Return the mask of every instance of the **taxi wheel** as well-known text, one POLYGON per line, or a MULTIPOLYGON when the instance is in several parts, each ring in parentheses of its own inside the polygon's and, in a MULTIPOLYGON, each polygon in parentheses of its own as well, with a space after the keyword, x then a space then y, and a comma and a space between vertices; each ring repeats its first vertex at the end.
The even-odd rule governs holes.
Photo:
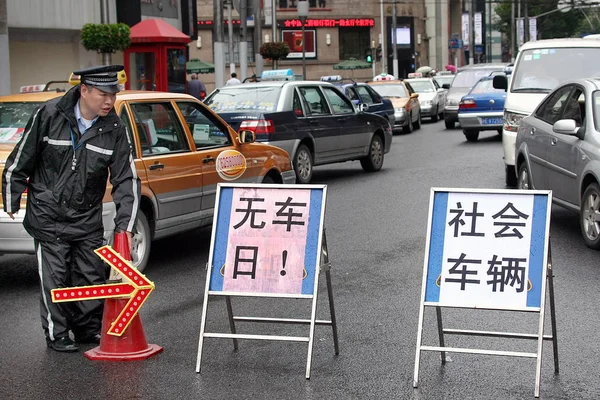
POLYGON ((437 111, 434 114, 432 111, 431 121, 435 123, 436 122, 438 122, 439 118, 439 110, 435 110, 437 111))
POLYGON ((445 120, 445 125, 446 129, 454 129, 455 125, 455 122, 453 121, 445 120))
POLYGON ((310 182, 312 177, 313 169, 313 162, 312 155, 310 151, 306 145, 301 144, 298 149, 295 155, 293 162, 294 169, 296 173, 297 183, 306 184, 310 182))
POLYGON ((374 172, 379 171, 382 167, 384 159, 384 149, 382 140, 379 135, 375 134, 372 139, 371 143, 369 147, 369 154, 365 157, 360 160, 362 168, 367 172, 374 172))
POLYGON ((420 129, 421 125, 421 113, 419 112, 417 119, 414 124, 414 129, 420 129))
POLYGON ((140 210, 137 216, 136 222, 134 227, 133 238, 131 246, 132 263, 140 272, 144 270, 148 262, 150 251, 151 240, 152 236, 148 220, 145 214, 140 210))
POLYGON ((596 249, 600 249, 600 185, 593 183, 587 187, 581 200, 580 221, 580 226, 586 245, 591 248, 596 249))
POLYGON ((479 131, 473 130, 465 130, 467 129, 463 130, 463 133, 468 141, 473 142, 477 141, 479 136, 479 131))
POLYGON ((408 123, 407 124, 403 129, 404 133, 409 133, 413 132, 414 129, 412 119, 412 115, 409 115, 408 119, 408 123))

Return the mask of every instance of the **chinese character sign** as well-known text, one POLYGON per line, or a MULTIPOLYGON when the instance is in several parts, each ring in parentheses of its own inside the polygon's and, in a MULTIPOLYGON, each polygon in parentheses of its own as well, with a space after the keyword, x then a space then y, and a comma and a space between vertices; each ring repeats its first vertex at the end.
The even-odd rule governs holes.
POLYGON ((425 301, 447 306, 510 309, 539 308, 545 282, 545 266, 549 220, 550 197, 547 193, 516 192, 447 192, 435 191, 433 198, 433 206, 430 223, 429 252, 426 261, 427 275, 425 301))
POLYGON ((322 228, 323 190, 307 188, 266 188, 236 185, 232 187, 220 187, 219 203, 215 220, 217 224, 214 235, 213 258, 210 291, 249 293, 300 294, 313 294, 316 270, 320 255, 318 244, 322 228))

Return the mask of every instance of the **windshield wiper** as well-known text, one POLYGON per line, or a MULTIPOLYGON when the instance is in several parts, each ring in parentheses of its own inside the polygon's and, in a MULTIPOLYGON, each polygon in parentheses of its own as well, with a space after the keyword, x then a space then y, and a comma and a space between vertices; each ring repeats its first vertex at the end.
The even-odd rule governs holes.
POLYGON ((532 87, 528 88, 521 88, 513 89, 513 92, 540 92, 547 93, 551 92, 552 89, 546 88, 539 88, 532 87))

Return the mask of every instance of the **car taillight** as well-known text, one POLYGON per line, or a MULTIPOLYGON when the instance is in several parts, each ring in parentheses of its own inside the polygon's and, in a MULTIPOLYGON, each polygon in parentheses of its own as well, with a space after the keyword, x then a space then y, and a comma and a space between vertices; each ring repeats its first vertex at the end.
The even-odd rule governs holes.
POLYGON ((464 109, 469 109, 476 108, 476 104, 474 100, 463 100, 459 102, 459 110, 464 109))
MULTIPOLYGON (((254 132, 257 140, 262 136, 268 137, 275 132, 275 127, 272 120, 246 120, 241 123, 238 131, 245 130, 250 130, 254 132)), ((262 137, 263 140, 266 137, 262 137)))

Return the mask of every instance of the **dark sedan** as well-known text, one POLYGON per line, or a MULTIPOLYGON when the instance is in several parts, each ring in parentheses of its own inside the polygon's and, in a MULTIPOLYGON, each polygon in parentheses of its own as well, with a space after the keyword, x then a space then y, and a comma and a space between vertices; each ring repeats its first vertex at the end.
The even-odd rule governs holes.
MULTIPOLYGON (((267 81, 222 87, 212 92, 204 102, 236 130, 251 130, 255 133, 256 141, 275 145, 287 151, 291 156, 298 183, 309 183, 313 173, 313 166, 353 160, 360 160, 362 167, 365 171, 377 171, 382 168, 385 154, 390 150, 392 138, 391 126, 386 119, 368 112, 357 111, 352 103, 340 90, 328 82, 293 81, 267 81)), ((368 109, 367 104, 361 104, 358 108, 364 110, 368 109)))

